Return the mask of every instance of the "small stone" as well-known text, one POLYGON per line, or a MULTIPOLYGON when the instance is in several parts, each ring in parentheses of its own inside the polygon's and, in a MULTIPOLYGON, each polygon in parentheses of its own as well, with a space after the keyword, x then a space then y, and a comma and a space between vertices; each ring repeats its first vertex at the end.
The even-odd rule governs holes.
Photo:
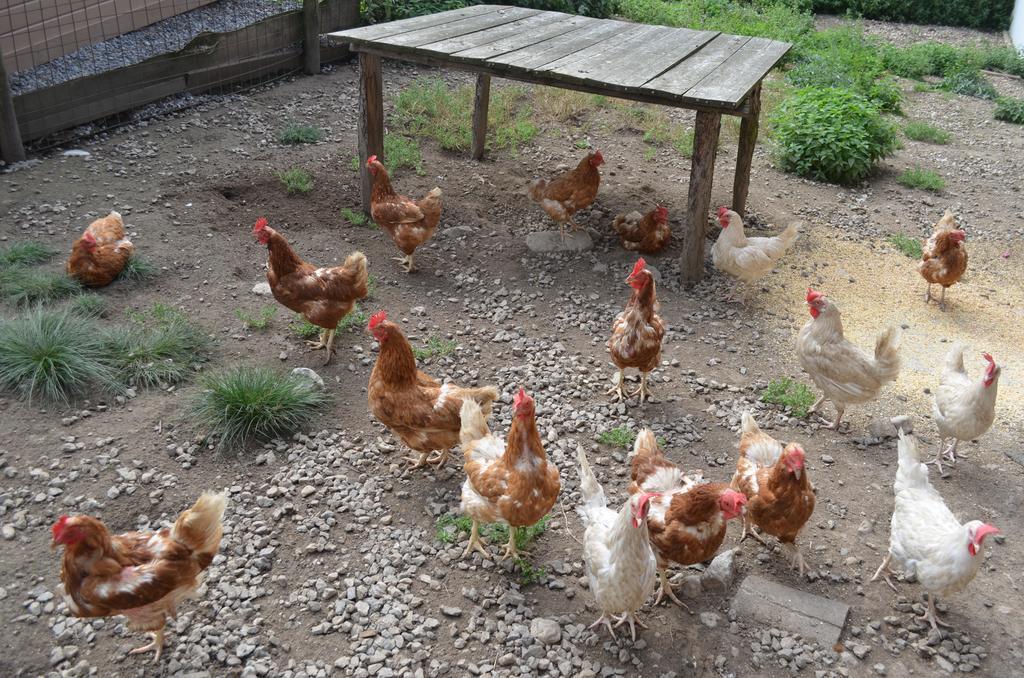
POLYGON ((718 614, 713 612, 704 612, 699 615, 701 623, 709 628, 715 628, 718 624, 720 618, 718 614))
POLYGON ((454 618, 461 617, 462 613, 462 609, 458 607, 454 606, 442 606, 440 609, 443 615, 454 618))
POLYGON ((417 306, 410 309, 410 314, 416 316, 426 316, 426 310, 424 306, 417 306))
POLYGON ((268 282, 258 282, 252 289, 252 293, 253 293, 259 296, 270 296, 272 293, 268 282))
POLYGON ((315 493, 316 489, 310 485, 305 485, 300 491, 300 493, 303 498, 306 498, 315 493))
POLYGON ((851 650, 858 659, 862 660, 869 654, 871 650, 871 646, 860 644, 852 646, 851 650))
POLYGON ((828 464, 832 464, 835 462, 834 458, 830 455, 826 454, 822 454, 820 458, 823 463, 828 464))
POLYGON ((291 374, 296 377, 303 379, 312 384, 320 388, 324 388, 325 384, 323 380, 316 372, 309 368, 300 367, 292 369, 291 374))
POLYGON ((584 230, 566 233, 564 239, 558 231, 544 231, 531 233, 526 236, 526 244, 529 250, 539 253, 562 252, 580 252, 589 250, 593 248, 593 242, 591 236, 584 230))
POLYGON ((885 665, 881 663, 876 663, 872 668, 875 674, 883 676, 887 674, 887 669, 885 665))
POLYGON ((735 560, 736 548, 719 553, 712 561, 701 577, 703 588, 709 591, 726 591, 732 583, 735 576, 735 560))
POLYGON ((696 575, 689 575, 684 578, 680 589, 684 596, 691 598, 696 598, 701 595, 703 590, 700 576, 696 575))
POLYGON ((4 540, 13 540, 16 535, 15 529, 12 525, 8 524, 4 524, 0 531, 4 540))
POLYGON ((561 639, 562 631, 558 623, 552 620, 543 618, 536 618, 531 621, 530 628, 530 634, 537 640, 545 645, 553 645, 559 643, 561 639))
POLYGON ((242 658, 247 657, 255 651, 255 645, 248 642, 242 641, 237 645, 235 653, 237 657, 242 658))

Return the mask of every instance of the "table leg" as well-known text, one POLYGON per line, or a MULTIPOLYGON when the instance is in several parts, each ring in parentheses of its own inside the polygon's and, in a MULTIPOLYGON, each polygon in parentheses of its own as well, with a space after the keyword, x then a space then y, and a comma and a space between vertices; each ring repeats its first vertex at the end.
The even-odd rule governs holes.
POLYGON ((358 134, 361 180, 361 197, 363 210, 368 216, 370 213, 373 178, 366 166, 366 162, 371 155, 383 156, 383 109, 381 60, 379 56, 360 52, 359 57, 360 72, 358 134))
POLYGON ((687 224, 684 239, 684 249, 680 264, 682 283, 696 283, 703 277, 705 232, 710 202, 721 117, 719 113, 698 111, 696 115, 694 149, 692 158, 687 208, 687 224))
POLYGON ((489 104, 490 76, 482 73, 477 76, 473 115, 472 128, 473 132, 472 143, 472 159, 481 160, 485 155, 487 123, 489 104))
POLYGON ((745 208, 749 189, 752 160, 759 129, 760 95, 761 86, 759 83, 748 96, 749 112, 742 117, 734 181, 732 203, 731 208, 741 216, 745 216, 745 208))

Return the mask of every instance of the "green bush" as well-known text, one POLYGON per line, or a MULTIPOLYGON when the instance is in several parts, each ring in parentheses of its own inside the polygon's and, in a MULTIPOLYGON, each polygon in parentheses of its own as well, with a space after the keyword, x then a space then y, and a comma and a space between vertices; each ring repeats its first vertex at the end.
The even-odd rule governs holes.
POLYGON ((817 180, 843 184, 853 184, 867 177, 877 161, 893 152, 897 146, 895 130, 866 99, 846 89, 831 88, 827 89, 804 89, 782 103, 772 118, 772 127, 779 165, 786 171, 817 180))
POLYGON ((771 382, 761 396, 761 402, 779 405, 790 410, 795 417, 801 418, 807 416, 809 410, 815 399, 813 394, 807 386, 799 382, 786 377, 782 377, 771 382))
POLYGON ((995 119, 1009 122, 1017 124, 1024 124, 1024 99, 1004 97, 997 99, 994 115, 995 119))
POLYGON ((194 399, 191 406, 191 415, 207 435, 215 435, 219 438, 218 446, 222 449, 234 447, 252 440, 264 440, 279 436, 286 436, 298 430, 329 402, 329 396, 323 389, 312 387, 306 379, 262 367, 235 366, 206 376, 201 381, 201 391, 194 399))
POLYGON ((950 72, 943 80, 939 87, 944 90, 967 96, 984 99, 997 99, 998 93, 988 80, 977 70, 964 69, 950 72))
POLYGON ((828 14, 853 14, 866 18, 909 23, 945 25, 994 30, 1008 29, 1014 6, 1014 0, 812 0, 813 12, 828 14))
POLYGON ((308 193, 313 189, 314 183, 312 175, 306 170, 299 168, 292 168, 284 172, 278 174, 278 178, 282 183, 289 194, 293 194, 297 193, 304 194, 308 193))
POLYGON ((916 260, 920 260, 923 252, 921 243, 918 239, 909 237, 902 234, 897 233, 890 236, 889 242, 907 257, 916 260))
POLYGON ((10 320, 0 320, 0 388, 11 391, 29 400, 39 397, 65 405, 73 397, 98 388, 115 391, 120 389, 113 366, 107 356, 103 335, 91 321, 67 309, 55 310, 38 306, 10 320))

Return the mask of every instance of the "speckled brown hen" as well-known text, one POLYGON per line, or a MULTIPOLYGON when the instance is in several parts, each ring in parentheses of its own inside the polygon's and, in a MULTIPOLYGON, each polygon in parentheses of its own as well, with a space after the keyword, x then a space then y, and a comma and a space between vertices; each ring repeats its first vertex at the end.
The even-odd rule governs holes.
POLYGON ((415 269, 413 256, 416 249, 432 237, 439 223, 441 211, 441 189, 437 187, 428 192, 422 200, 416 201, 398 193, 393 189, 388 173, 375 155, 368 159, 367 166, 374 178, 371 196, 371 215, 375 222, 387 233, 404 256, 395 259, 403 264, 403 269, 407 274, 415 269))
POLYGON ((517 528, 532 525, 545 516, 557 500, 560 488, 559 471, 548 460, 537 429, 534 400, 521 388, 513 401, 513 420, 505 442, 489 431, 486 417, 478 404, 472 400, 464 401, 461 412, 461 438, 467 478, 462 487, 461 511, 473 520, 471 535, 463 557, 475 549, 486 557, 490 557, 479 535, 479 524, 499 522, 509 525, 509 539, 503 559, 518 556, 515 536, 517 528))
POLYGON ((134 252, 134 245, 126 238, 122 217, 118 212, 112 211, 105 217, 93 221, 80 238, 74 242, 70 257, 66 265, 66 273, 88 287, 101 287, 110 284, 121 272, 134 252))
POLYGON ((603 155, 598 149, 583 158, 574 169, 563 172, 550 180, 536 179, 529 183, 527 191, 529 197, 540 205, 547 215, 559 225, 561 233, 564 239, 565 226, 568 225, 575 230, 578 226, 571 220, 575 213, 590 206, 598 195, 601 177, 598 167, 604 163, 603 155))
POLYGON ((643 215, 636 211, 616 216, 612 224, 613 229, 618 235, 624 249, 648 254, 653 254, 661 251, 668 245, 671 239, 671 231, 668 225, 668 209, 662 206, 658 206, 643 215))
POLYGON ((657 313, 657 304, 654 277, 646 267, 646 261, 640 257, 625 282, 633 288, 633 292, 623 311, 615 319, 608 345, 609 352, 613 361, 619 369, 616 381, 608 393, 613 395, 613 400, 622 400, 628 397, 624 387, 625 369, 632 367, 641 371, 641 382, 639 388, 629 395, 638 395, 641 404, 652 396, 647 387, 648 374, 660 364, 662 340, 665 332, 664 324, 657 313))
POLYGON ((968 257, 964 242, 966 238, 966 232, 955 228, 955 217, 948 209, 943 217, 935 225, 932 234, 922 249, 922 259, 917 268, 928 284, 925 297, 926 303, 932 300, 931 289, 933 284, 942 285, 942 292, 938 302, 940 309, 945 310, 945 297, 946 289, 959 281, 967 269, 968 257))

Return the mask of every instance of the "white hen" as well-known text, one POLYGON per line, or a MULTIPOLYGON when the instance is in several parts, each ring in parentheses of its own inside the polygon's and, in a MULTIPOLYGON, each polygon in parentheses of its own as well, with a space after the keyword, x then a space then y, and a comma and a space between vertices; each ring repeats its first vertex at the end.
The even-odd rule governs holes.
POLYGON ((751 283, 767 274, 781 257, 790 247, 798 236, 798 224, 790 224, 779 236, 769 237, 746 237, 743 227, 743 220, 737 213, 721 206, 718 211, 718 218, 722 230, 712 248, 712 259, 716 268, 734 276, 746 283, 751 283))
POLYGON ((947 455, 950 462, 955 462, 957 445, 961 441, 970 441, 984 434, 991 426, 995 417, 995 405, 1001 369, 988 352, 982 354, 987 363, 984 374, 980 379, 972 381, 965 370, 963 360, 964 346, 957 344, 952 347, 947 355, 939 386, 934 395, 933 414, 940 436, 940 449, 932 463, 936 463, 942 474, 941 459, 943 454, 947 455), (949 437, 953 439, 952 445, 943 452, 942 448, 949 437))
POLYGON ((635 624, 645 627, 637 617, 637 612, 648 596, 655 581, 656 561, 650 544, 646 519, 651 499, 657 493, 638 493, 629 498, 617 513, 608 507, 603 489, 592 472, 582 447, 577 447, 583 504, 577 508, 586 529, 583 542, 589 585, 602 615, 591 626, 606 625, 614 638, 615 634, 611 621, 616 618, 616 628, 624 623, 629 624, 632 637, 635 641, 635 624))
POLYGON ((812 319, 805 324, 798 335, 797 350, 799 361, 823 394, 808 411, 814 413, 824 400, 832 401, 837 413, 835 420, 828 424, 829 428, 838 429, 846 405, 862 403, 875 399, 884 384, 897 378, 900 368, 900 332, 893 326, 877 336, 873 358, 844 338, 842 322, 838 308, 822 294, 809 288, 806 297, 812 319))
MULTIPOLYGON (((899 429, 898 466, 894 483, 895 503, 892 517, 889 551, 871 581, 877 580, 893 558, 908 573, 913 573, 928 593, 928 610, 920 619, 927 620, 936 631, 939 624, 950 626, 936 619, 935 597, 952 595, 964 589, 975 576, 983 561, 984 541, 987 535, 1000 532, 997 528, 977 520, 962 524, 958 521, 929 481, 927 467, 919 461, 915 437, 899 429)), ((895 590, 894 586, 886 573, 885 580, 895 590)))

